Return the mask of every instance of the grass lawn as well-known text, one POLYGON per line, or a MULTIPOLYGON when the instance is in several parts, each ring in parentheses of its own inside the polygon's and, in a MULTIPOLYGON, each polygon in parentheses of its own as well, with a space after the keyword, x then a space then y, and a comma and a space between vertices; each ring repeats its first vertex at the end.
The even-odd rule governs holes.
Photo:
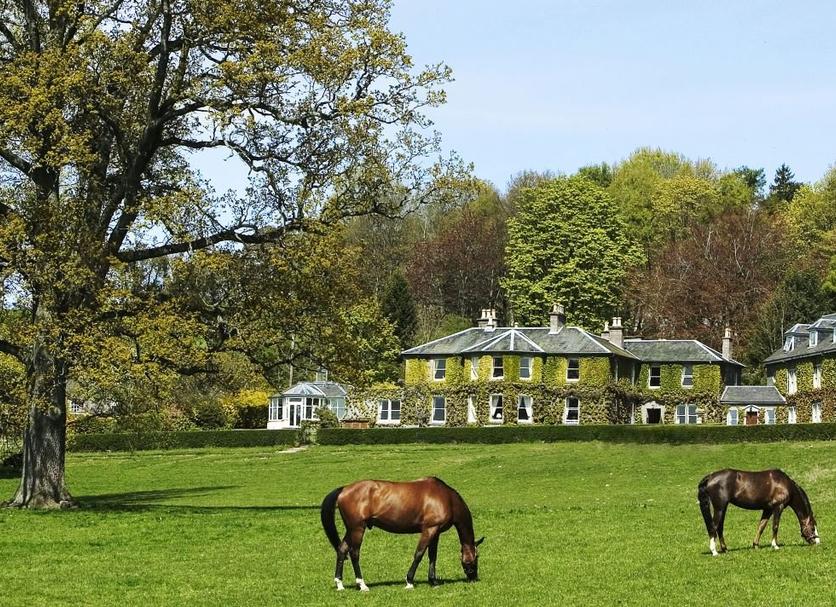
MULTIPOLYGON (((583 443, 430 446, 314 447, 295 453, 258 449, 240 449, 79 455, 68 458, 69 487, 84 507, 73 511, 45 513, 0 510, 0 605, 401 605, 578 605, 651 604, 828 605, 833 603, 836 530, 836 442, 684 446, 583 443), (438 571, 445 583, 434 590, 426 584, 426 560, 421 566, 412 592, 402 586, 418 536, 394 536, 376 529, 366 534, 361 561, 370 594, 355 591, 350 563, 346 562, 346 592, 333 590, 334 554, 320 527, 318 507, 323 496, 334 487, 361 478, 408 479, 435 474, 459 490, 474 512, 476 535, 488 537, 480 550, 480 583, 464 583, 454 530, 441 536, 438 571), (781 467, 805 486, 816 512, 822 545, 809 548, 801 539, 796 518, 790 510, 783 516, 780 552, 769 549, 768 531, 760 551, 749 549, 759 513, 731 509, 725 527, 730 553, 713 558, 708 555, 706 534, 695 496, 697 483, 705 473, 723 467, 758 468, 781 467)), ((11 497, 17 479, 0 478, 0 496, 11 497)))

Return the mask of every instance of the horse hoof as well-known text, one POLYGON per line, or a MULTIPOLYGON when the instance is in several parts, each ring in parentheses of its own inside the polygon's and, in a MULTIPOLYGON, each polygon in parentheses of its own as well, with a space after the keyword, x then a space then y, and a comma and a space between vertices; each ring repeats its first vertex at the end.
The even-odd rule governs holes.
POLYGON ((752 548, 755 549, 759 549, 759 544, 757 544, 753 543, 752 548))
POLYGON ((356 582, 360 591, 367 592, 369 591, 369 589, 362 578, 357 578, 356 582))
POLYGON ((407 581, 405 588, 405 589, 410 590, 414 589, 414 585, 408 582, 407 581))

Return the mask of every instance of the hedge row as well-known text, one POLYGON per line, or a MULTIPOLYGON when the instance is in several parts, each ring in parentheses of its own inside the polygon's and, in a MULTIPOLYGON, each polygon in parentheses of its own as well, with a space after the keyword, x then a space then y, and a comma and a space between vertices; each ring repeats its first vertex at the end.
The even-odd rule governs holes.
POLYGON ((381 428, 367 429, 320 429, 317 434, 317 443, 324 445, 431 443, 473 443, 490 444, 524 442, 595 441, 623 443, 665 443, 678 444, 836 440, 836 423, 822 424, 796 424, 745 426, 660 425, 656 426, 634 425, 614 425, 462 427, 381 428))
POLYGON ((299 437, 297 430, 218 430, 167 432, 79 434, 68 438, 68 450, 77 452, 92 451, 125 451, 217 447, 260 447, 295 444, 299 437))

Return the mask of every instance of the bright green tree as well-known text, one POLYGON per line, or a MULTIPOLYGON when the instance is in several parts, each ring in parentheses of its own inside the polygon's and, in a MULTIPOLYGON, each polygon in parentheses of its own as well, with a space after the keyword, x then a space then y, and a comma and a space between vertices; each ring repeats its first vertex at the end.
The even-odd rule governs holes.
POLYGON ((507 275, 503 283, 511 303, 515 322, 541 324, 545 321, 552 302, 561 302, 566 308, 569 320, 591 329, 597 329, 620 308, 622 284, 630 267, 642 262, 642 255, 626 236, 625 224, 617 206, 609 195, 597 185, 581 176, 555 179, 522 192, 518 199, 517 214, 508 222, 509 238, 506 250, 507 275))
POLYGON ((10 288, 1 299, 25 312, 25 327, 0 339, 0 352, 17 358, 27 370, 29 419, 24 441, 23 472, 13 506, 55 507, 72 501, 64 480, 66 388, 84 358, 108 351, 109 321, 132 322, 146 333, 166 336, 147 340, 160 365, 187 360, 202 365, 200 315, 181 314, 174 303, 157 298, 155 289, 126 289, 150 260, 175 255, 188 265, 202 249, 283 241, 288 234, 324 230, 348 217, 371 213, 399 214, 404 205, 439 197, 451 174, 449 161, 433 165, 425 159, 439 148, 435 134, 426 134, 424 108, 442 103, 449 71, 443 64, 415 70, 403 37, 388 30, 390 0, 311 0, 303 3, 254 0, 156 0, 79 2, 28 0, 0 3, 0 185, 0 282, 10 288), (216 197, 189 165, 190 153, 217 148, 237 158, 253 178, 246 197, 216 197))

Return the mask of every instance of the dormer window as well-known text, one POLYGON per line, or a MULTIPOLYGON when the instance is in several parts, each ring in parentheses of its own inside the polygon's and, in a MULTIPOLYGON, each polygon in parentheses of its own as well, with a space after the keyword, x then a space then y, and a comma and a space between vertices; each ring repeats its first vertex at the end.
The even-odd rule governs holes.
POLYGON ((794 348, 794 336, 788 336, 786 339, 784 346, 784 351, 788 352, 793 350, 794 348))
POLYGON ((432 374, 433 380, 438 381, 443 381, 446 377, 446 359, 442 358, 437 359, 432 359, 432 374))
POLYGON ((818 335, 817 331, 813 330, 811 330, 809 334, 809 347, 814 347, 817 345, 818 341, 818 335))

